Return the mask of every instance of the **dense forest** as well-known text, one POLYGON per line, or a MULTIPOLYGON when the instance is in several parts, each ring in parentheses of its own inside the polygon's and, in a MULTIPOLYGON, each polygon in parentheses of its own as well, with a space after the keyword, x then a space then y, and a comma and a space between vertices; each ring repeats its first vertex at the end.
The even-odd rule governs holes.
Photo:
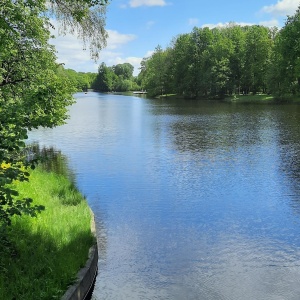
POLYGON ((104 27, 105 23, 107 0, 80 0, 76 1, 52 0, 21 1, 1 0, 0 11, 0 157, 0 242, 3 228, 11 223, 11 218, 15 215, 28 214, 34 216, 43 208, 38 205, 32 205, 32 198, 20 198, 12 183, 17 182, 28 181, 29 176, 28 167, 35 167, 36 160, 29 159, 25 150, 25 142, 31 129, 41 127, 52 127, 63 124, 67 118, 67 107, 73 103, 74 86, 78 86, 80 79, 76 84, 67 78, 73 72, 64 70, 62 66, 57 63, 56 50, 49 42, 51 35, 50 29, 55 27, 51 22, 51 16, 55 21, 62 34, 73 33, 85 44, 89 45, 91 58, 97 58, 101 50, 106 44, 107 34, 104 27))
MULTIPOLYGON (((226 27, 208 28, 193 28, 192 32, 179 35, 172 39, 169 46, 165 49, 158 45, 152 55, 142 60, 139 76, 133 77, 133 66, 127 63, 109 67, 103 63, 99 66, 98 74, 86 75, 85 83, 78 78, 76 88, 82 90, 84 86, 103 92, 118 91, 147 90, 149 96, 155 96, 167 94, 175 94, 188 98, 223 98, 227 95, 254 94, 271 94, 277 98, 281 98, 290 95, 297 95, 300 91, 300 50, 299 46, 300 38, 300 12, 298 8, 294 16, 287 17, 284 27, 279 30, 275 27, 271 28, 259 25, 241 26, 230 22, 226 27)), ((68 76, 72 75, 69 69, 68 76)))
POLYGON ((94 89, 103 92, 108 92, 113 91, 120 92, 131 91, 139 89, 137 82, 136 84, 136 79, 133 75, 134 67, 129 63, 118 64, 111 67, 106 66, 103 62, 98 69, 98 73, 93 82, 91 86, 94 89))
POLYGON ((300 33, 300 12, 298 8, 294 16, 288 17, 284 27, 280 30, 257 25, 249 26, 242 26, 232 23, 225 27, 211 28, 194 28, 191 33, 182 34, 173 39, 167 49, 157 46, 151 57, 143 59, 137 82, 152 96, 174 93, 189 98, 222 98, 226 95, 239 94, 246 94, 269 93, 279 98, 290 94, 294 95, 300 92, 300 50, 299 45, 300 33))
POLYGON ((98 73, 91 73, 77 72, 71 69, 65 69, 61 66, 58 70, 60 76, 67 77, 68 81, 70 81, 77 91, 87 91, 88 89, 92 89, 96 91, 105 92, 123 92, 137 90, 141 88, 136 82, 137 78, 133 76, 134 67, 128 63, 118 64, 108 68, 105 63, 101 63, 98 69, 98 73))

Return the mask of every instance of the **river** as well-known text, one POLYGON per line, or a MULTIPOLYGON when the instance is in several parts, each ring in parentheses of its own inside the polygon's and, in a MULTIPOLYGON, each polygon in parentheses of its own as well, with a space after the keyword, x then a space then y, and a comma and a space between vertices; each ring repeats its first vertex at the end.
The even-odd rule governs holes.
POLYGON ((70 109, 70 118, 67 124, 53 129, 39 129, 30 133, 29 141, 37 141, 42 146, 53 146, 67 156, 79 188, 86 197, 95 214, 99 247, 99 271, 92 299, 97 300, 169 300, 216 300, 220 299, 233 300, 300 300, 300 105, 275 105, 224 103, 209 101, 196 101, 152 100, 145 97, 92 93, 79 93, 74 96, 77 101, 70 109))

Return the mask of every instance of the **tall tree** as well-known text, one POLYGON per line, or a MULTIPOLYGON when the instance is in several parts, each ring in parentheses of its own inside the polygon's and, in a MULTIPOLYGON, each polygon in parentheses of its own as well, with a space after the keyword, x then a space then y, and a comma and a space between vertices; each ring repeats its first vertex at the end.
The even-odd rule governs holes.
POLYGON ((284 27, 280 30, 275 39, 274 55, 272 61, 272 67, 269 78, 269 88, 279 96, 289 93, 295 94, 300 92, 300 50, 299 46, 300 42, 300 38, 299 34, 300 30, 300 5, 299 7, 294 15, 288 17, 284 27))
MULTIPOLYGON (((63 0, 48 1, 44 0, 29 1, 17 0, 1 0, 0 13, 0 224, 9 224, 11 216, 17 214, 28 213, 34 216, 42 207, 31 205, 31 199, 18 199, 18 193, 9 185, 16 180, 23 181, 28 179, 29 174, 25 168, 30 164, 22 152, 28 130, 41 126, 52 127, 64 123, 66 119, 67 106, 73 103, 72 96, 74 89, 69 79, 65 76, 58 75, 58 66, 56 62, 55 49, 47 43, 51 35, 48 29, 51 25, 49 19, 54 14, 61 21, 63 30, 69 30, 74 24, 80 36, 82 32, 87 32, 87 37, 91 42, 91 53, 94 57, 100 50, 106 37, 102 15, 95 15, 95 7, 104 7, 105 2, 94 0, 80 0, 75 1, 63 0), (99 43, 94 42, 95 33, 88 34, 88 19, 100 28, 102 37, 99 43)), ((84 36, 82 41, 86 41, 84 36)))
POLYGON ((231 75, 230 62, 233 52, 233 45, 230 39, 225 35, 224 30, 217 28, 212 30, 213 36, 213 41, 208 48, 211 68, 210 72, 211 78, 211 84, 210 95, 213 97, 224 97, 227 91, 232 89, 232 86, 230 86, 230 79, 231 75))
POLYGON ((163 95, 166 91, 166 74, 167 66, 166 62, 167 60, 166 53, 159 44, 155 49, 155 50, 151 57, 144 61, 144 67, 143 72, 144 72, 142 85, 144 86, 150 96, 163 95))
POLYGON ((190 80, 188 74, 192 59, 191 54, 191 39, 190 34, 182 34, 177 37, 173 42, 172 50, 172 64, 173 64, 172 68, 174 92, 178 93, 180 95, 189 96, 189 90, 190 80))
POLYGON ((245 57, 244 61, 243 80, 244 89, 247 94, 250 90, 254 93, 260 92, 266 92, 267 80, 267 71, 269 67, 271 55, 272 47, 272 40, 269 29, 263 26, 254 25, 247 28, 246 35, 245 51, 244 53, 245 57))
POLYGON ((102 62, 98 69, 98 73, 94 82, 92 85, 92 88, 98 91, 103 92, 109 92, 113 90, 114 86, 115 83, 117 79, 117 75, 114 72, 112 68, 113 67, 107 67, 105 63, 103 62, 102 62))
POLYGON ((112 67, 112 68, 114 72, 117 76, 121 76, 122 75, 124 79, 131 79, 133 75, 134 67, 134 66, 129 63, 125 63, 121 64, 118 64, 112 67))
POLYGON ((240 94, 244 67, 245 62, 244 61, 245 57, 244 55, 246 38, 245 31, 242 26, 240 26, 234 23, 230 23, 226 28, 223 29, 224 33, 228 38, 232 44, 233 50, 230 57, 230 69, 231 71, 229 81, 229 93, 235 93, 240 94))

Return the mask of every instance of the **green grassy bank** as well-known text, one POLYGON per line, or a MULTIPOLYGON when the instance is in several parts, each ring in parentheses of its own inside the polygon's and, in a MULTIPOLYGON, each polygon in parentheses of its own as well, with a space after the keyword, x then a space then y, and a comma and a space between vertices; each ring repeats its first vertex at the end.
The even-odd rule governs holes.
POLYGON ((248 95, 237 95, 229 96, 224 99, 224 101, 228 102, 245 103, 299 103, 300 101, 300 97, 297 95, 288 95, 281 97, 283 98, 278 98, 274 96, 265 94, 258 94, 254 95, 250 94, 248 95))
POLYGON ((34 203, 45 206, 45 210, 36 219, 27 216, 15 217, 4 238, 0 242, 0 299, 32 300, 39 299, 60 299, 68 287, 75 279, 80 268, 84 266, 88 257, 88 250, 94 242, 94 238, 91 233, 91 212, 84 198, 66 176, 46 171, 40 167, 33 171, 30 177, 30 182, 15 183, 20 195, 34 199, 34 203))
POLYGON ((272 102, 276 101, 274 97, 275 96, 264 94, 258 94, 254 95, 234 95, 226 97, 224 100, 229 102, 248 103, 257 103, 255 102, 264 103, 272 102))
MULTIPOLYGON (((254 95, 250 94, 248 95, 237 95, 227 96, 223 99, 205 99, 208 100, 214 100, 227 102, 238 103, 259 103, 263 104, 274 103, 300 103, 300 96, 296 95, 288 95, 284 96, 281 98, 276 98, 275 96, 266 94, 258 94, 254 95)), ((164 95, 160 95, 155 98, 162 99, 166 99, 173 100, 184 99, 182 96, 174 94, 168 94, 164 95)), ((197 98, 193 100, 206 100, 203 98, 197 98)))

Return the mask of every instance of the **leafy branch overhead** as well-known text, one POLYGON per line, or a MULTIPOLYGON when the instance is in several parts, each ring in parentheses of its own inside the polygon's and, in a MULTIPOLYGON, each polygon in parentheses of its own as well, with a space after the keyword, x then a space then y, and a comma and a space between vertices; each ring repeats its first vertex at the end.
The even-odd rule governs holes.
POLYGON ((60 23, 60 33, 64 34, 68 32, 77 35, 82 40, 85 47, 89 44, 90 53, 92 58, 96 60, 98 59, 100 50, 106 46, 106 40, 108 36, 107 32, 105 30, 105 24, 106 8, 109 0, 74 0, 76 1, 68 0, 50 0, 47 15, 50 16, 55 16, 56 20, 60 23))

